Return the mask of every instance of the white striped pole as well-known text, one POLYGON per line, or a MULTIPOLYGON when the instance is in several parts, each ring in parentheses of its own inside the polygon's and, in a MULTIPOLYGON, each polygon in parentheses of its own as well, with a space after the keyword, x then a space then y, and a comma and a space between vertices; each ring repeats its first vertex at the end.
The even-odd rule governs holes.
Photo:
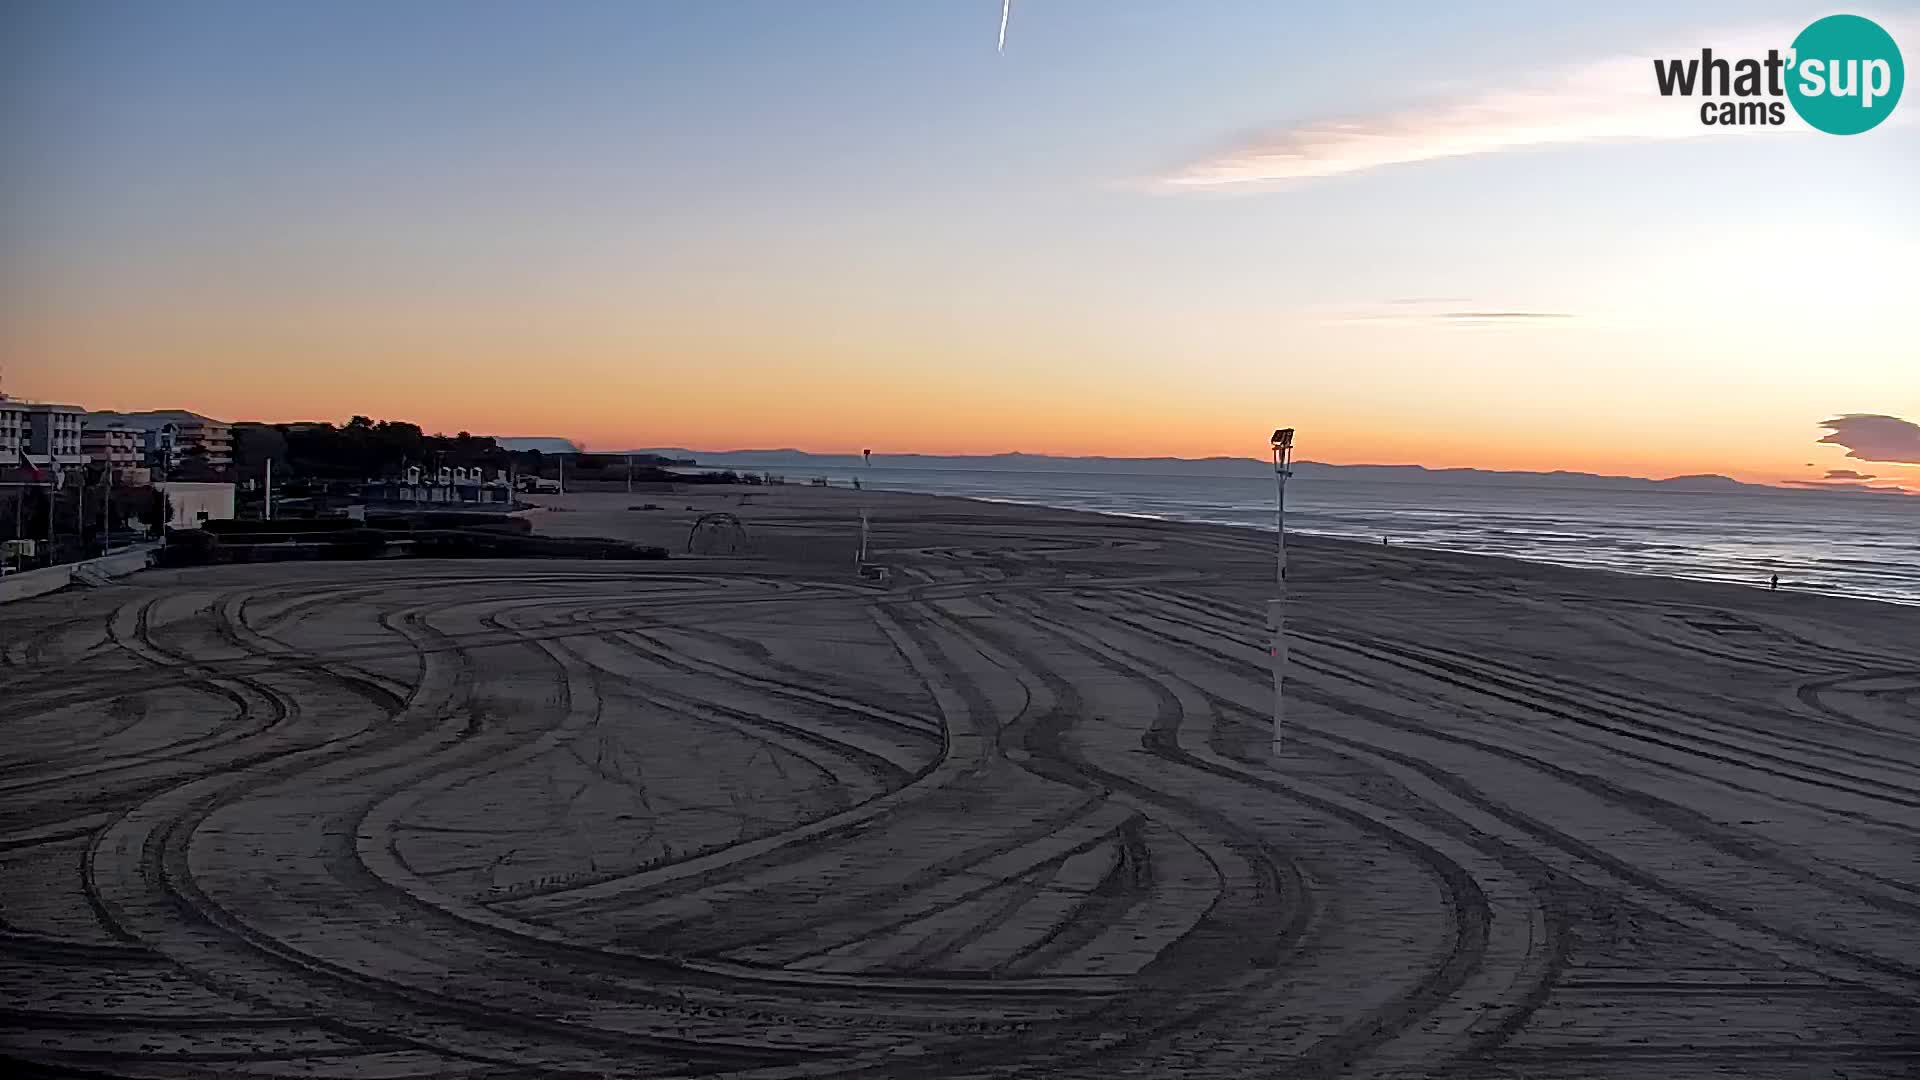
POLYGON ((1268 627, 1271 637, 1270 653, 1273 682, 1273 718, 1272 751, 1277 761, 1282 751, 1285 708, 1284 685, 1288 653, 1284 624, 1284 611, 1287 594, 1287 566, 1285 536, 1285 484, 1291 473, 1293 428, 1275 430, 1271 440, 1276 488, 1276 596, 1268 606, 1268 627))

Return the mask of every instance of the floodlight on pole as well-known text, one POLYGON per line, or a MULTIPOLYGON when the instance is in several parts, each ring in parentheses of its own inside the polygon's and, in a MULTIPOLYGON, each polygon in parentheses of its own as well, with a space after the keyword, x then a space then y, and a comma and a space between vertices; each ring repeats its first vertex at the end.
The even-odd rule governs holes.
MULTIPOLYGON (((861 534, 858 554, 856 562, 857 568, 864 569, 868 559, 870 524, 868 497, 864 493, 867 484, 860 484, 863 491, 861 511, 861 534)), ((870 482, 871 449, 863 449, 863 470, 870 482)))
POLYGON ((1284 683, 1288 652, 1284 626, 1284 610, 1287 592, 1285 529, 1285 483, 1292 473, 1291 462, 1294 437, 1294 428, 1275 429, 1270 440, 1276 487, 1276 595, 1268 607, 1268 627, 1271 639, 1270 652, 1274 690, 1272 748, 1276 760, 1281 752, 1285 708, 1284 683))

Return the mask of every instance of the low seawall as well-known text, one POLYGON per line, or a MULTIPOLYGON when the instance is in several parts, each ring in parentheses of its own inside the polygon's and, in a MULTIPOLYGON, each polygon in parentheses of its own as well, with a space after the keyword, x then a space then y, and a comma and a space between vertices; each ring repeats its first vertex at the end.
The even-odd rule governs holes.
POLYGON ((27 571, 0 578, 0 604, 30 598, 53 592, 72 584, 83 575, 108 578, 121 577, 147 567, 150 544, 99 558, 27 571))

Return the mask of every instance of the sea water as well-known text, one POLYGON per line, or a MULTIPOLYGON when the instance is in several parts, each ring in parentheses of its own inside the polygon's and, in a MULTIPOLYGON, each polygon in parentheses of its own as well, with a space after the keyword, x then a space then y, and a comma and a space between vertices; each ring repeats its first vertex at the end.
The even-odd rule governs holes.
MULTIPOLYGON (((1797 491, 1627 491, 1562 485, 1492 485, 1427 477, 1406 482, 1297 475, 1287 485, 1288 531, 1521 559, 1540 562, 1765 587, 1776 572, 1784 588, 1920 604, 1920 498, 1797 491)), ((838 487, 858 476, 874 489, 944 495, 1149 518, 1273 529, 1274 486, 1270 475, 1176 475, 1074 470, 1069 460, 1052 469, 930 468, 877 463, 864 469, 811 461, 785 470, 790 483, 825 475, 838 487)))

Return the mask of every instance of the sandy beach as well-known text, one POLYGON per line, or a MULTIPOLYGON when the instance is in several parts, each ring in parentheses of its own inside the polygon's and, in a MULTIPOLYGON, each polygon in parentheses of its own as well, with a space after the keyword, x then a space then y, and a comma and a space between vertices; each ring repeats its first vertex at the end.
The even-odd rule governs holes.
POLYGON ((675 553, 660 562, 386 560, 164 570, 0 607, 0 1052, 33 1075, 395 1077, 655 1076, 826 1077, 1910 1077, 1920 1070, 1920 608, 1301 538, 1290 544, 1292 676, 1284 750, 1274 756, 1263 611, 1273 589, 1272 534, 835 488, 692 488, 544 498, 537 531, 646 540, 675 553), (753 551, 730 558, 686 554, 689 525, 709 511, 738 515, 753 551), (862 504, 890 582, 862 582, 852 564, 862 504))

